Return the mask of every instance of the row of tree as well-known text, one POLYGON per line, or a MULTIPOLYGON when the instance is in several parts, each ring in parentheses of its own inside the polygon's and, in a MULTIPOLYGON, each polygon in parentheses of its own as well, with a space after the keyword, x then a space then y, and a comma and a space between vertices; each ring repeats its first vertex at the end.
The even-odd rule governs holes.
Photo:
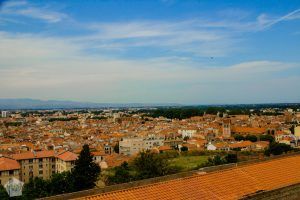
POLYGON ((271 143, 275 141, 274 137, 273 136, 269 134, 265 135, 262 135, 258 136, 249 134, 245 136, 238 134, 234 134, 233 136, 236 141, 249 140, 247 141, 255 142, 259 140, 262 141, 269 141, 271 143))

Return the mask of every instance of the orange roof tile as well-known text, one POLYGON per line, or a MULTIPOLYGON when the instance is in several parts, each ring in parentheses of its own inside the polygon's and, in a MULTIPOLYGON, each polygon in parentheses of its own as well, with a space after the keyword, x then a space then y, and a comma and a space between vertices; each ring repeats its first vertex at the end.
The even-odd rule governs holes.
POLYGON ((300 183, 300 155, 287 157, 258 163, 246 165, 209 173, 196 175, 185 178, 180 178, 168 181, 162 182, 126 189, 81 198, 81 199, 92 200, 119 200, 124 199, 136 200, 140 199, 155 200, 165 199, 169 200, 182 199, 217 199, 228 200, 239 199, 244 196, 250 194, 263 190, 271 190, 298 183, 300 183))
POLYGON ((67 151, 64 152, 56 156, 58 158, 65 161, 75 161, 78 157, 77 155, 71 152, 67 151))
POLYGON ((4 171, 11 170, 20 169, 20 165, 16 160, 4 157, 0 157, 0 171, 4 171))

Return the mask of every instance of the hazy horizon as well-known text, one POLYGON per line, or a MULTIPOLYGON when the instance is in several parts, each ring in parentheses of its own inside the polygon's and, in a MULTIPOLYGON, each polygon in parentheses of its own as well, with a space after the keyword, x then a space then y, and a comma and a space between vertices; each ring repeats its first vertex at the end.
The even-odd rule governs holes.
POLYGON ((0 98, 26 98, 46 100, 61 100, 102 103, 175 103, 191 105, 222 104, 294 103, 300 102, 300 66, 300 2, 294 1, 205 1, 154 0, 150 1, 123 1, 119 0, 95 1, 56 1, 5 0, 0 2, 0 98))

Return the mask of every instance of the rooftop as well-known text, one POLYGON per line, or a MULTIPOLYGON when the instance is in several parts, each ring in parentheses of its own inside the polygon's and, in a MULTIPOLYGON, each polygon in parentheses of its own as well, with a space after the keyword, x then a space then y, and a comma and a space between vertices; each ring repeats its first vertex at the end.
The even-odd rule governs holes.
POLYGON ((116 200, 121 199, 146 199, 150 200, 167 199, 220 199, 224 200, 239 199, 247 195, 262 191, 267 191, 295 184, 300 182, 300 155, 294 155, 296 156, 284 157, 259 163, 243 165, 223 170, 199 174, 189 177, 176 179, 127 189, 110 192, 92 196, 84 197, 80 199, 99 200, 103 199, 108 200, 112 199, 116 200))

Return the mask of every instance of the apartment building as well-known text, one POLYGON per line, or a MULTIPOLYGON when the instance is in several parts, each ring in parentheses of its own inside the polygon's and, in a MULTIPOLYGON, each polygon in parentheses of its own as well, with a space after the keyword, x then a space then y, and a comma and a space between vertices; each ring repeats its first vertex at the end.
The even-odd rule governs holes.
POLYGON ((48 151, 28 152, 17 154, 13 154, 12 157, 15 160, 20 164, 20 174, 19 179, 25 183, 29 181, 33 177, 39 177, 46 180, 51 178, 52 174, 61 172, 66 171, 70 171, 73 167, 77 158, 77 155, 68 151, 64 152, 57 153, 52 150, 48 151))
POLYGON ((163 146, 164 138, 156 137, 152 137, 154 136, 150 137, 145 137, 147 138, 140 137, 126 138, 122 138, 120 142, 119 143, 119 150, 120 154, 129 155, 131 155, 139 153, 141 151, 145 150, 149 150, 155 147, 163 146))
POLYGON ((56 156, 56 173, 60 173, 65 171, 69 171, 74 167, 75 163, 75 161, 78 157, 77 155, 71 152, 67 151, 65 152, 63 152, 57 155, 56 156))
POLYGON ((50 178, 53 173, 55 173, 55 152, 53 151, 40 151, 36 152, 28 152, 16 154, 12 154, 12 158, 18 161, 21 167, 20 173, 20 177, 21 181, 25 182, 29 181, 31 177, 38 177, 42 178, 46 180, 50 178))
POLYGON ((13 178, 19 179, 20 171, 20 165, 16 160, 2 156, 0 156, 0 184, 4 185, 10 180, 13 178))

